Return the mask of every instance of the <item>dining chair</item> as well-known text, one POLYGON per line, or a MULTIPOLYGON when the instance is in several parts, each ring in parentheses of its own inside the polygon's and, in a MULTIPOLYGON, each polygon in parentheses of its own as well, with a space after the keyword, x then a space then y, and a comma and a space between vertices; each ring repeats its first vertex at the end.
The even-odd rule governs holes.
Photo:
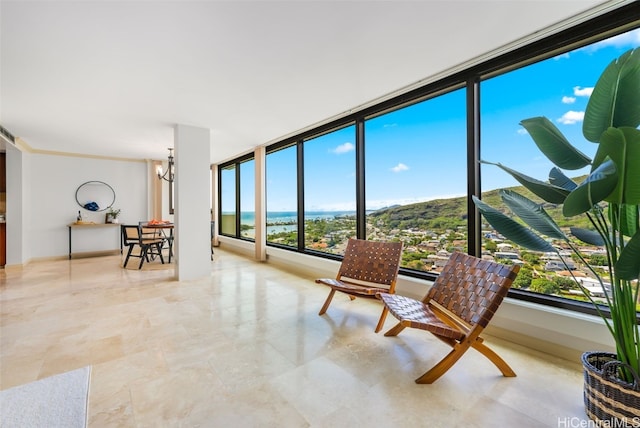
POLYGON ((148 262, 157 256, 160 258, 162 264, 164 264, 164 259, 162 253, 163 239, 153 236, 151 237, 143 233, 143 228, 139 225, 121 225, 122 239, 123 245, 128 247, 127 255, 126 256, 123 267, 127 266, 130 257, 136 257, 140 258, 140 261, 138 269, 141 269, 144 262, 148 262), (139 252, 134 254, 133 250, 137 247, 139 248, 139 252))

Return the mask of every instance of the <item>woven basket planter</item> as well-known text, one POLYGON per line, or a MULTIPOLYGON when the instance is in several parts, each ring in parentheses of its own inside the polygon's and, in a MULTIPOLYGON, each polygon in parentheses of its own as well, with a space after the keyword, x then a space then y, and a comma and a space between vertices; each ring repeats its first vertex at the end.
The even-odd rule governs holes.
POLYGON ((640 427, 640 379, 627 365, 617 360, 617 356, 611 353, 597 352, 587 352, 582 355, 582 362, 584 370, 584 395, 585 409, 587 416, 601 426, 622 427, 640 427), (634 383, 630 384, 619 379, 617 375, 618 367, 625 366, 629 368, 635 379, 634 383))

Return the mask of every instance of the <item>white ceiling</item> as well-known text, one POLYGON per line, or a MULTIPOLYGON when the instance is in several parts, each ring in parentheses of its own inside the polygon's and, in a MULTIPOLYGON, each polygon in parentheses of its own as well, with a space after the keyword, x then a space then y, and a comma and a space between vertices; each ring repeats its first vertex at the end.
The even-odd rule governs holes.
POLYGON ((0 124, 35 150, 40 150, 143 159, 164 159, 173 143, 173 125, 184 124, 211 129, 212 163, 217 163, 350 110, 459 65, 595 7, 600 11, 625 1, 460 0, 386 1, 150 1, 21 1, 1 0, 0 124))

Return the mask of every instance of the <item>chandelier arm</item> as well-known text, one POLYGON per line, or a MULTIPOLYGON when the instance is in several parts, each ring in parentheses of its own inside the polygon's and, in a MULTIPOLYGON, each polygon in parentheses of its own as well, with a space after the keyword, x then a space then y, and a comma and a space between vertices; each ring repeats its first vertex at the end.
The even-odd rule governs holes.
POLYGON ((174 181, 175 174, 173 173, 174 163, 173 152, 173 148, 169 148, 168 165, 168 167, 164 174, 161 174, 160 171, 157 173, 158 177, 158 179, 161 179, 171 183, 174 181), (167 176, 168 173, 168 178, 167 176))

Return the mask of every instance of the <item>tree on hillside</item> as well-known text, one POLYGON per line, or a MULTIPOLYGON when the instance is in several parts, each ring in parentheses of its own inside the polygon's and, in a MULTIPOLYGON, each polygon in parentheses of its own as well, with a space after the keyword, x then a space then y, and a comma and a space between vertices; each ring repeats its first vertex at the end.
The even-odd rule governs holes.
POLYGON ((497 251, 497 245, 494 241, 488 240, 490 241, 485 242, 484 247, 485 245, 485 249, 490 252, 493 253, 496 251, 497 251))
POLYGON ((606 266, 608 262, 607 263, 607 258, 605 255, 599 254, 592 254, 589 259, 589 263, 593 266, 606 266))
POLYGON ((530 287, 533 277, 532 272, 532 268, 528 265, 523 265, 521 268, 512 285, 513 288, 525 289, 530 287))
POLYGON ((550 280, 545 278, 537 278, 532 280, 529 290, 539 293, 546 294, 556 294, 560 292, 560 288, 557 284, 550 280))

